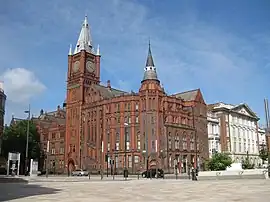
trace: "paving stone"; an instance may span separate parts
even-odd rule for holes
[[[21,201],[34,202],[39,201],[70,202],[83,201],[87,202],[91,201],[96,202],[138,202],[145,201],[149,202],[164,201],[177,202],[181,201],[186,202],[235,202],[269,202],[270,198],[270,180],[247,180],[205,181],[171,180],[155,179],[149,180],[145,179],[137,180],[133,179],[128,181],[108,181],[110,180],[104,181],[97,180],[91,181],[84,181],[50,182],[46,181],[40,182],[31,182],[27,185],[23,185],[20,188],[16,188],[16,184],[10,184],[0,189],[0,201],[3,201],[3,194],[9,194],[5,201]]]

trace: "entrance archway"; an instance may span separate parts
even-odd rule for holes
[[[75,169],[75,164],[73,160],[74,159],[70,159],[68,162],[68,170],[69,176]]]

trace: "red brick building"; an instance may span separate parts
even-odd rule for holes
[[[66,127],[66,114],[65,109],[61,109],[59,105],[56,111],[48,112],[48,113],[41,110],[39,116],[35,118],[32,118],[36,125],[40,135],[40,145],[43,152],[43,161],[40,166],[43,171],[45,171],[47,166],[48,166],[49,173],[56,173],[60,174],[64,172],[65,165],[64,162],[65,135]],[[48,165],[46,165],[46,153],[48,156]],[[47,154],[47,147],[49,141],[49,151]]]
[[[4,124],[5,107],[6,97],[5,92],[4,94],[3,84],[4,83],[0,82],[0,155],[1,153],[1,145],[2,143],[1,138],[3,134]]]
[[[112,87],[108,79],[107,86],[101,85],[100,80],[100,56],[99,47],[94,53],[88,22],[86,17],[83,23],[79,38],[74,51],[70,48],[68,60],[66,115],[65,158],[65,167],[71,171],[76,168],[90,169],[92,171],[101,169],[106,171],[106,165],[105,158],[106,154],[115,162],[113,167],[117,173],[121,172],[124,167],[128,167],[129,171],[134,173],[141,168],[145,169],[147,161],[145,157],[149,157],[149,166],[155,165],[171,172],[173,171],[175,160],[182,166],[182,172],[186,170],[188,164],[196,164],[197,158],[200,165],[208,156],[207,113],[207,108],[202,95],[199,89],[168,96],[160,84],[151,51],[150,44],[143,78],[141,82],[141,87],[137,93],[131,92],[126,92]],[[125,137],[126,139],[126,151],[125,148]]]

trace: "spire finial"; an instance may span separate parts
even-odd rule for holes
[[[146,80],[158,80],[157,74],[153,59],[151,51],[151,47],[150,40],[149,38],[149,44],[148,44],[149,46],[147,59],[146,64],[144,75],[143,81]]]
[[[72,55],[72,44],[70,44],[69,50],[69,54],[67,55]]]
[[[150,37],[149,39],[149,43],[148,46],[149,44],[148,55],[146,63],[146,67],[151,67],[149,66],[154,67],[153,56],[152,58],[151,48]]]
[[[96,55],[99,56],[100,56],[100,47],[98,43],[97,48],[97,50]]]
[[[81,50],[85,50],[87,52],[91,53],[92,51],[92,41],[91,37],[90,30],[88,22],[87,16],[86,14],[82,25],[82,26],[80,34],[75,48],[74,53],[75,54],[81,51]]]

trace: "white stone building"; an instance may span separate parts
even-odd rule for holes
[[[208,105],[208,123],[209,145],[209,156],[211,157],[214,152],[228,152],[231,156],[234,162],[241,162],[248,157],[251,163],[253,163],[257,166],[262,163],[262,162],[259,156],[260,143],[265,142],[265,138],[263,141],[263,130],[259,129],[258,124],[259,119],[255,113],[249,108],[247,104],[232,105],[223,103],[219,103]]]
[[[220,137],[220,122],[219,118],[215,113],[209,112],[207,113],[208,127],[208,135],[209,153],[209,157],[211,158],[214,153],[219,153],[221,152]]]

